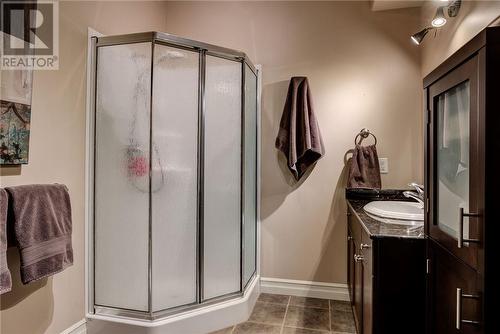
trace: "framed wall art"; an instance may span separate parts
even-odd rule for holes
[[[27,164],[29,159],[29,144],[30,130],[31,108],[32,82],[32,70],[7,70],[1,71],[0,78],[0,165],[7,165]]]

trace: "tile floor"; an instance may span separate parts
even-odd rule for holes
[[[340,334],[347,334],[356,333],[353,316],[349,302],[313,298],[268,294],[263,293],[259,297],[254,309],[248,321],[244,323],[212,333],[213,334],[319,334],[323,333]]]

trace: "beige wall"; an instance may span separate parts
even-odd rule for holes
[[[500,8],[499,1],[465,1],[460,16],[441,29],[435,39],[430,33],[420,48],[410,45],[408,37],[432,17],[435,4],[427,3],[422,10],[411,9],[372,13],[368,2],[219,3],[105,2],[61,2],[61,68],[54,72],[35,72],[34,84],[30,164],[20,168],[0,168],[2,186],[31,183],[63,182],[69,187],[73,204],[75,265],[64,272],[44,281],[25,286],[20,285],[17,271],[18,259],[14,248],[9,251],[9,262],[15,277],[14,291],[1,297],[0,329],[3,334],[58,333],[84,317],[84,177],[85,85],[86,39],[88,25],[106,34],[160,30],[245,51],[255,63],[263,64],[262,160],[262,275],[268,277],[345,283],[345,208],[343,188],[345,184],[344,155],[351,148],[354,134],[365,125],[378,136],[380,157],[389,157],[390,174],[383,176],[384,187],[403,187],[411,180],[422,181],[421,112],[421,75],[425,75],[498,16]],[[289,79],[293,75],[307,75],[310,80],[316,110],[326,147],[326,154],[306,180],[297,185],[292,181],[282,158],[273,147]]]
[[[85,70],[87,25],[105,34],[113,34],[152,30],[160,30],[245,51],[255,63],[263,64],[262,160],[262,275],[269,277],[342,283],[346,281],[345,260],[345,206],[343,189],[345,185],[344,156],[353,145],[354,135],[365,125],[378,136],[380,157],[389,157],[390,174],[383,176],[384,187],[404,187],[410,180],[422,181],[421,116],[421,89],[419,49],[410,44],[408,37],[418,28],[420,17],[419,9],[398,10],[387,12],[371,12],[369,2],[354,2],[228,3],[164,3],[160,2],[122,3],[61,2],[61,66],[59,71],[35,73],[34,86],[30,163],[20,169],[2,169],[2,185],[61,182],[69,186],[73,204],[75,265],[64,272],[38,284],[23,287],[16,283],[15,291],[1,298],[1,334],[18,334],[58,333],[84,317],[84,208]],[[310,80],[316,110],[326,147],[326,154],[306,180],[297,185],[293,183],[281,157],[274,148],[274,139],[277,132],[289,78],[295,75],[307,75]],[[17,262],[14,252],[10,252],[9,263]]]
[[[112,34],[152,30],[165,30],[165,4],[160,2],[124,3],[62,2],[60,6],[60,69],[56,71],[37,71],[34,76],[34,88],[33,92],[29,164],[20,168],[1,168],[1,186],[35,183],[64,183],[69,187],[73,210],[73,231],[74,265],[63,272],[47,280],[22,286],[19,279],[19,262],[15,247],[9,251],[8,263],[14,276],[14,291],[1,296],[0,330],[1,334],[23,334],[58,333],[84,318],[84,200],[86,67],[87,27],[92,27],[103,33]]]
[[[403,187],[412,180],[421,181],[422,156],[420,119],[421,101],[421,85],[418,48],[411,44],[409,37],[418,26],[419,10],[413,9],[384,12],[371,12],[369,2],[350,2],[234,3],[169,3],[167,7],[167,32],[245,51],[254,62],[263,65],[262,135],[262,275],[266,277],[341,283],[346,282],[346,262],[344,180],[344,155],[353,145],[354,136],[365,125],[377,135],[380,156],[389,158],[390,174],[383,176],[384,187]],[[326,154],[306,180],[298,185],[294,183],[274,145],[289,79],[297,75],[309,76],[316,111],[326,148]]]
[[[438,30],[436,36],[432,30],[426,37],[421,46],[422,58],[422,77],[428,74],[436,67],[470,40],[483,29],[500,16],[500,1],[463,1],[459,14],[456,18],[449,19],[446,25]],[[427,2],[423,7],[421,13],[423,23],[428,25],[435,13],[436,7],[436,2]]]

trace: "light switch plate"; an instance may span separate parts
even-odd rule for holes
[[[389,165],[388,158],[379,158],[380,173],[383,174],[388,174],[389,172]]]

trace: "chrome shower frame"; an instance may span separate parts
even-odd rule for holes
[[[258,279],[259,265],[258,252],[258,242],[260,201],[259,197],[260,187],[259,183],[260,175],[260,126],[260,70],[256,68],[244,52],[234,50],[159,32],[143,32],[123,35],[92,37],[89,64],[90,68],[89,73],[90,88],[88,102],[87,133],[89,137],[87,141],[86,220],[86,268],[87,284],[86,299],[88,315],[135,320],[149,322],[173,317],[180,314],[225,301],[236,299],[244,296],[248,287],[255,284]],[[95,177],[96,109],[98,54],[99,47],[147,42],[151,43],[152,50],[151,61],[153,61],[155,44],[159,44],[194,51],[199,54],[198,107],[198,142],[197,229],[196,233],[197,245],[197,266],[196,279],[197,285],[196,302],[158,311],[153,311],[152,302],[152,220],[151,197],[151,166],[150,166],[149,197],[148,248],[148,311],[138,311],[100,305],[95,305],[95,263],[94,259],[95,255],[95,223],[94,206]],[[206,59],[207,55],[223,58],[241,63],[241,138],[240,157],[241,161],[240,180],[240,290],[235,292],[209,299],[205,299],[203,295],[203,273],[204,265],[203,230],[204,226],[203,217],[203,209],[204,191],[203,187],[205,114],[205,81]],[[256,125],[256,172],[255,179],[257,183],[255,197],[256,208],[255,249],[255,269],[248,281],[244,283],[244,250],[243,243],[245,239],[244,177],[245,131],[245,71],[247,65],[256,77],[257,106]],[[150,147],[152,139],[152,104],[150,104]],[[151,66],[151,84],[153,80],[154,66]],[[152,101],[153,86],[151,85],[150,97]]]

